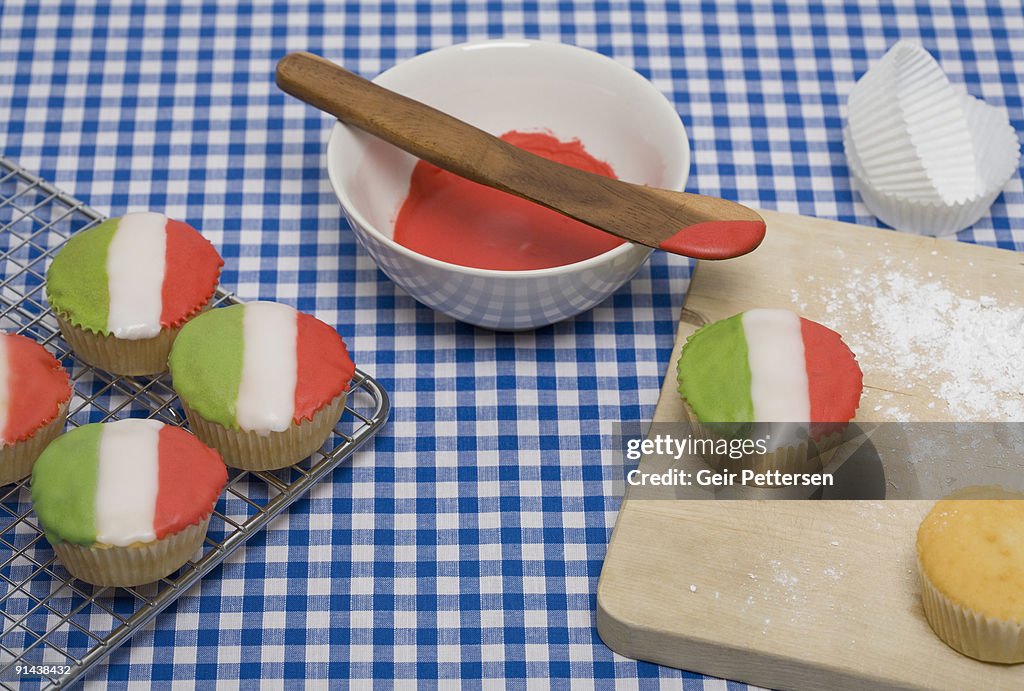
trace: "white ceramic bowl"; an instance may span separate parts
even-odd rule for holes
[[[503,39],[452,46],[421,54],[384,72],[374,82],[421,101],[497,135],[513,129],[528,131],[546,130],[563,140],[579,139],[591,155],[608,162],[622,180],[682,191],[686,183],[690,161],[687,133],[671,103],[642,76],[605,56],[572,46],[528,40]],[[415,157],[369,135],[338,122],[333,131],[327,149],[327,168],[334,189],[357,237],[383,271],[419,301],[458,320],[493,329],[512,330],[534,328],[572,317],[595,306],[632,278],[652,250],[628,242],[593,258],[564,266],[526,271],[501,271],[465,267],[426,257],[393,241],[394,219],[408,192]]]

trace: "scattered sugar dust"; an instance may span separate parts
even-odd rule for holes
[[[828,577],[832,580],[837,582],[843,578],[845,572],[841,569],[833,566],[829,566],[823,570],[824,575]]]
[[[1024,420],[1024,306],[1002,305],[992,295],[971,296],[969,291],[954,292],[931,272],[915,271],[913,266],[897,267],[891,258],[884,259],[877,273],[854,268],[839,282],[809,280],[811,294],[792,293],[792,302],[798,307],[812,301],[825,306],[824,323],[840,332],[864,366],[884,368],[907,390],[924,389],[921,393],[945,403],[954,419]],[[890,393],[884,393],[874,410],[895,421],[907,421],[910,415]],[[870,323],[872,328],[857,333],[843,327],[852,320]]]

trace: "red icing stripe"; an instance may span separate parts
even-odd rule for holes
[[[13,334],[2,334],[7,346],[8,384],[9,390],[7,419],[2,432],[3,440],[9,444],[27,439],[37,430],[55,418],[61,404],[69,400],[71,392],[68,376],[57,360],[43,347],[29,338]]]
[[[161,326],[166,327],[179,326],[198,311],[211,297],[216,287],[223,261],[212,244],[190,225],[180,221],[169,219],[166,226],[166,269],[162,290],[163,307],[161,317]]]
[[[304,419],[310,419],[321,408],[341,393],[348,390],[355,367],[340,336],[332,327],[310,315],[299,313],[297,321],[297,377],[295,393],[295,410],[293,420],[297,423]]]
[[[817,439],[842,429],[855,415],[863,388],[862,373],[853,354],[837,333],[815,322],[801,318],[801,332],[804,345],[809,392],[812,438]]]
[[[750,252],[757,248],[765,237],[766,227],[764,221],[737,221],[711,221],[688,226],[662,241],[658,247],[668,252],[698,259],[720,260],[737,257]]]
[[[227,481],[226,467],[218,453],[204,444],[192,435],[177,427],[165,425],[160,431],[158,454],[159,461],[158,476],[158,489],[154,519],[154,531],[158,539],[178,532],[191,525],[198,524],[201,519],[211,512]]]

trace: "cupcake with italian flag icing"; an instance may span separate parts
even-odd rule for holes
[[[73,235],[55,257],[47,272],[46,293],[64,336],[78,357],[90,364],[118,375],[153,375],[166,371],[170,346],[182,326],[208,306],[216,288],[223,261],[211,243],[188,224],[151,211],[125,214]]]
[[[132,586],[154,581],[179,569],[202,545],[213,508],[226,483],[227,473],[218,453],[181,428],[148,419],[127,419],[115,422],[83,425],[65,434],[49,445],[37,461],[32,473],[32,503],[40,523],[58,558],[73,576],[100,586]]]
[[[306,458],[323,445],[340,419],[355,367],[339,334],[326,323],[283,304],[271,302],[254,302],[210,310],[185,325],[171,351],[169,364],[175,391],[181,400],[191,429],[201,439],[219,451],[227,465],[248,470],[265,470],[286,467]]]
[[[852,352],[836,332],[787,310],[753,309],[705,326],[690,336],[683,348],[678,365],[678,380],[686,414],[696,433],[710,437],[762,439],[765,448],[744,458],[737,467],[800,473],[827,460],[826,452],[834,450],[858,407],[862,391],[862,373]]]
[[[15,482],[29,475],[33,464],[46,446],[63,431],[72,390],[68,375],[57,360],[43,346],[24,336],[0,332],[0,485]]]

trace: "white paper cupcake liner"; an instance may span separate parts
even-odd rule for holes
[[[882,221],[895,228],[933,236],[951,234],[974,224],[986,213],[1016,170],[1020,159],[1020,145],[1005,110],[991,106],[966,94],[962,94],[963,109],[971,132],[977,170],[981,171],[981,193],[956,203],[930,202],[907,198],[901,195],[882,191],[874,185],[864,168],[860,155],[848,128],[844,130],[844,148],[855,186],[869,210]]]
[[[57,415],[53,420],[37,430],[32,436],[25,440],[11,444],[0,446],[0,485],[10,484],[26,477],[30,474],[35,462],[51,441],[62,433],[65,425],[68,405],[67,401],[60,405]]]
[[[191,430],[199,439],[219,452],[225,464],[231,467],[254,471],[279,469],[292,465],[306,458],[323,445],[340,419],[347,396],[347,392],[341,394],[314,414],[312,420],[304,420],[299,424],[293,424],[284,431],[265,434],[249,431],[227,428],[217,423],[206,420],[183,401],[183,407]]]
[[[91,365],[114,374],[129,376],[157,375],[167,371],[168,367],[167,361],[171,346],[184,324],[170,328],[163,328],[155,337],[144,339],[126,339],[99,333],[75,324],[67,315],[55,310],[56,318],[62,334],[78,358]],[[196,316],[210,308],[210,300],[196,312]]]
[[[918,559],[918,564],[923,608],[929,624],[941,640],[960,653],[982,661],[1008,664],[1024,662],[1024,626],[1019,622],[1001,620],[986,616],[957,604],[935,587]]]
[[[844,429],[811,443],[805,440],[795,444],[782,446],[766,453],[749,454],[739,459],[724,458],[710,455],[703,458],[709,465],[719,472],[729,471],[734,473],[748,468],[756,473],[775,471],[785,474],[794,474],[819,472],[831,459],[843,438]],[[723,437],[702,422],[684,398],[683,407],[684,417],[689,424],[694,437],[705,439],[719,439]]]
[[[187,562],[201,547],[206,535],[210,516],[208,514],[199,524],[189,526],[174,534],[153,542],[123,546],[97,545],[87,546],[64,542],[53,546],[59,560],[72,575],[79,579],[98,586],[114,586],[129,587],[152,582],[171,574]]]
[[[971,135],[964,116],[961,99],[934,58],[920,46],[901,40],[856,83],[848,98],[848,124],[864,170],[874,189],[917,201],[955,203],[976,195],[978,179]]]
[[[992,106],[963,92],[961,96],[972,137],[980,183],[979,196],[990,194],[993,190],[998,194],[1017,170],[1020,162],[1020,142],[1016,132],[1010,122],[1008,111],[1004,108]]]

